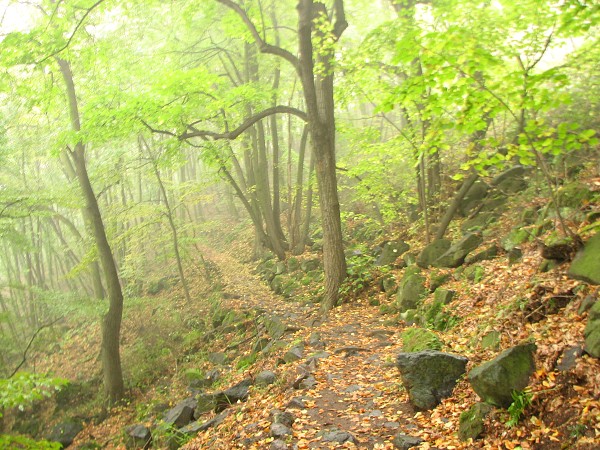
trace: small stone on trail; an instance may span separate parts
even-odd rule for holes
[[[265,386],[270,385],[274,383],[276,379],[276,374],[272,371],[266,370],[262,371],[256,375],[255,380],[255,384],[259,386]]]
[[[286,450],[288,449],[288,445],[282,440],[281,439],[277,439],[273,441],[270,446],[270,450]]]
[[[408,450],[421,444],[423,440],[417,437],[414,437],[402,434],[397,434],[394,438],[392,442],[395,448],[401,450]]]
[[[287,406],[288,409],[305,409],[306,407],[305,403],[301,397],[296,397],[291,399]]]
[[[326,431],[322,433],[323,441],[328,442],[336,442],[341,443],[350,442],[355,444],[359,444],[358,443],[357,439],[350,433],[346,431],[334,430],[330,431]]]
[[[288,427],[281,423],[272,423],[270,429],[270,435],[273,437],[278,438],[290,435],[292,434],[292,431]]]

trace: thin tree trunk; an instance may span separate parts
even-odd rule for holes
[[[99,257],[107,285],[109,301],[109,308],[102,321],[102,333],[101,356],[103,368],[104,389],[110,403],[114,403],[119,401],[125,396],[120,354],[120,335],[123,307],[123,296],[114,257],[108,241],[98,203],[88,175],[85,159],[85,147],[81,141],[76,144],[74,149],[69,151],[86,205],[88,217],[90,217]],[[80,121],[73,77],[69,63],[61,59],[57,59],[65,83],[70,113],[72,127],[75,132],[80,131]]]
[[[153,169],[156,178],[161,192],[165,200],[166,215],[171,230],[173,243],[173,249],[175,254],[177,266],[185,297],[187,302],[190,303],[191,299],[186,278],[185,278],[182,261],[180,254],[180,245],[178,237],[178,232],[174,218],[173,210],[169,201],[168,196],[157,165],[156,160],[152,154],[148,145],[142,137],[140,137],[140,144],[143,144],[146,149],[150,159]]]

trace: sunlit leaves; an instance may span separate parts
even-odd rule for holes
[[[16,407],[22,410],[30,405],[34,402],[50,396],[55,392],[60,390],[69,383],[67,380],[59,378],[52,378],[45,375],[23,372],[19,372],[9,379],[0,379],[0,408],[12,408]]]

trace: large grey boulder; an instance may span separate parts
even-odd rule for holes
[[[382,251],[374,264],[378,266],[383,266],[391,264],[400,256],[410,249],[410,246],[405,242],[401,240],[395,241],[389,241],[384,244]]]
[[[51,431],[47,439],[48,441],[55,442],[59,443],[63,448],[67,447],[71,445],[78,433],[82,431],[83,427],[81,422],[73,420],[67,420],[56,425]]]
[[[502,352],[497,357],[474,368],[469,373],[468,378],[474,390],[484,402],[497,406],[507,408],[513,401],[512,395],[513,391],[521,391],[528,385],[530,377],[535,370],[534,357],[536,346],[532,342],[515,346]]]
[[[464,235],[465,234],[475,231],[480,231],[486,228],[488,224],[489,224],[497,220],[498,215],[493,212],[484,212],[486,213],[481,213],[470,219],[462,223],[460,228]]]
[[[466,216],[483,201],[486,197],[488,193],[489,187],[485,182],[481,180],[477,180],[470,188],[467,192],[464,197],[461,201],[459,209],[462,215]]]
[[[247,400],[249,393],[249,388],[253,383],[252,379],[248,378],[221,392],[216,394],[216,404],[215,411],[220,412],[232,405],[238,402],[243,402]]]
[[[416,262],[418,266],[423,268],[427,268],[431,265],[440,257],[451,247],[452,243],[450,240],[444,239],[436,239],[424,248],[418,256]]]
[[[397,358],[397,366],[400,372],[403,383],[408,392],[411,403],[417,410],[427,410],[432,409],[440,403],[442,399],[450,396],[458,380],[465,372],[468,360],[464,357],[431,350],[426,350],[421,352],[409,353],[400,353]]]
[[[585,340],[585,352],[596,358],[600,358],[600,301],[597,301],[590,310],[589,312],[587,324],[584,332]]]
[[[151,432],[149,428],[142,424],[138,424],[130,426],[126,429],[126,433],[127,437],[126,442],[126,447],[129,449],[145,449],[149,448],[152,440]]]
[[[273,384],[276,380],[276,374],[272,371],[268,370],[264,370],[262,371],[256,375],[255,380],[255,384],[259,386],[265,386]]]
[[[425,278],[420,273],[419,268],[412,266],[406,269],[406,270],[397,292],[397,301],[398,311],[402,313],[412,309],[416,309],[422,300],[427,296],[428,292],[425,286]]]
[[[467,255],[478,247],[483,241],[482,235],[475,233],[469,233],[457,242],[453,244],[447,251],[432,263],[433,267],[446,268],[455,268],[462,265]]]
[[[197,400],[193,398],[188,398],[179,403],[174,407],[165,413],[164,422],[172,425],[177,428],[180,428],[186,425],[192,421],[194,412],[197,406]]]
[[[502,172],[492,180],[491,185],[503,192],[509,194],[518,192],[526,188],[528,184],[525,178],[528,170],[522,166],[515,166]]]
[[[597,233],[585,243],[584,248],[578,252],[569,269],[568,274],[571,278],[582,280],[595,285],[600,284],[600,233]]]

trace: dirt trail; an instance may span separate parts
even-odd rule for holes
[[[333,431],[344,431],[353,435],[359,448],[392,448],[390,442],[397,432],[409,433],[415,426],[408,422],[414,413],[401,386],[397,370],[394,366],[395,356],[400,350],[399,327],[385,326],[377,307],[358,302],[337,307],[325,321],[320,320],[318,305],[304,305],[275,295],[250,269],[227,254],[207,250],[205,257],[219,268],[224,294],[224,305],[230,307],[262,308],[280,317],[288,327],[296,331],[286,334],[283,339],[292,342],[304,341],[303,359],[292,364],[275,367],[275,354],[261,365],[285,376],[312,375],[316,383],[313,388],[295,389],[289,381],[281,386],[281,392],[271,398],[273,403],[266,408],[261,399],[251,396],[246,406],[249,418],[256,419],[255,407],[262,407],[262,424],[253,435],[248,431],[251,423],[237,424],[239,438],[245,437],[249,448],[262,448],[259,439],[253,447],[252,440],[268,434],[268,412],[272,408],[285,409],[291,398],[302,397],[306,408],[292,411],[295,417],[293,442],[301,448],[342,448],[349,444],[325,441],[334,437]],[[305,372],[308,365],[310,373]]]

